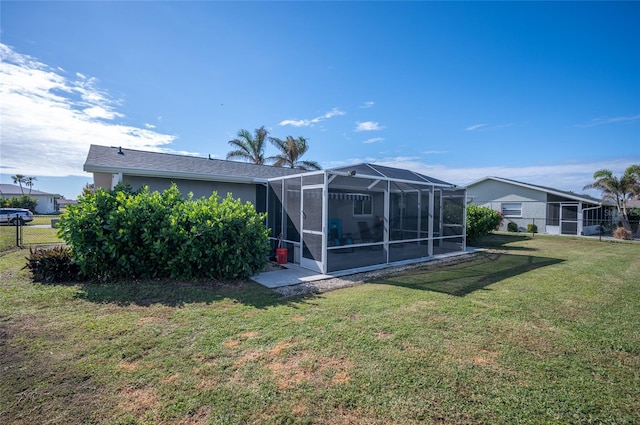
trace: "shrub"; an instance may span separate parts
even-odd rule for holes
[[[502,222],[503,218],[501,213],[490,208],[476,205],[468,205],[466,213],[466,233],[468,241],[475,241],[491,232],[492,231],[498,229]]]
[[[622,227],[617,227],[613,232],[613,236],[618,239],[628,240],[632,240],[632,233],[628,231]]]
[[[0,206],[4,207],[15,208],[20,208],[29,209],[33,213],[35,213],[35,208],[37,204],[37,200],[33,199],[26,195],[23,195],[19,197],[7,198],[0,198]]]
[[[509,232],[519,232],[518,226],[517,224],[513,222],[509,222],[507,226],[508,233]]]
[[[73,260],[71,250],[67,247],[55,247],[47,249],[41,248],[35,249],[30,249],[30,256],[26,258],[28,261],[25,267],[29,269],[32,273],[34,281],[49,282],[66,282],[76,280],[80,277],[80,267]]]
[[[151,192],[146,187],[137,192],[121,185],[112,191],[98,190],[80,197],[78,204],[70,206],[60,219],[59,234],[71,248],[74,258],[84,273],[92,278],[104,280],[171,277],[189,279],[206,278],[229,279],[249,276],[260,269],[266,260],[268,236],[264,223],[265,216],[256,212],[250,203],[243,204],[229,196],[221,201],[216,193],[208,199],[193,200],[191,196],[185,199],[175,185],[161,193]]]
[[[532,223],[527,225],[527,233],[537,233],[538,231],[537,225]]]

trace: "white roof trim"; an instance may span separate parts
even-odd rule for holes
[[[154,170],[145,170],[141,169],[91,166],[87,167],[85,166],[83,171],[92,172],[118,174],[120,173],[131,176],[152,177],[170,179],[174,178],[179,179],[205,181],[211,181],[231,183],[255,184],[256,183],[265,184],[268,179],[259,178],[236,176],[182,172],[170,172]]]

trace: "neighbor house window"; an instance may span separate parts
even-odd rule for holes
[[[363,199],[353,199],[353,216],[369,216],[373,215],[372,210],[373,212],[372,205],[372,197],[368,197]]]
[[[503,216],[508,217],[522,217],[522,203],[503,203],[502,206],[502,212]]]

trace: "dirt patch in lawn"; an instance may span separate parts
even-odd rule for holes
[[[234,364],[237,369],[231,382],[249,384],[251,374],[247,371],[257,364],[266,369],[281,391],[305,383],[309,383],[319,387],[326,388],[332,385],[339,385],[349,382],[351,378],[352,363],[348,359],[318,355],[312,352],[303,350],[297,350],[293,341],[282,341],[270,349],[266,350],[248,350],[243,353]]]

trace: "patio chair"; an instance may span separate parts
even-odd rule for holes
[[[363,221],[359,221],[358,226],[360,234],[360,238],[363,243],[367,243],[374,242],[374,239],[369,227],[368,223]]]

